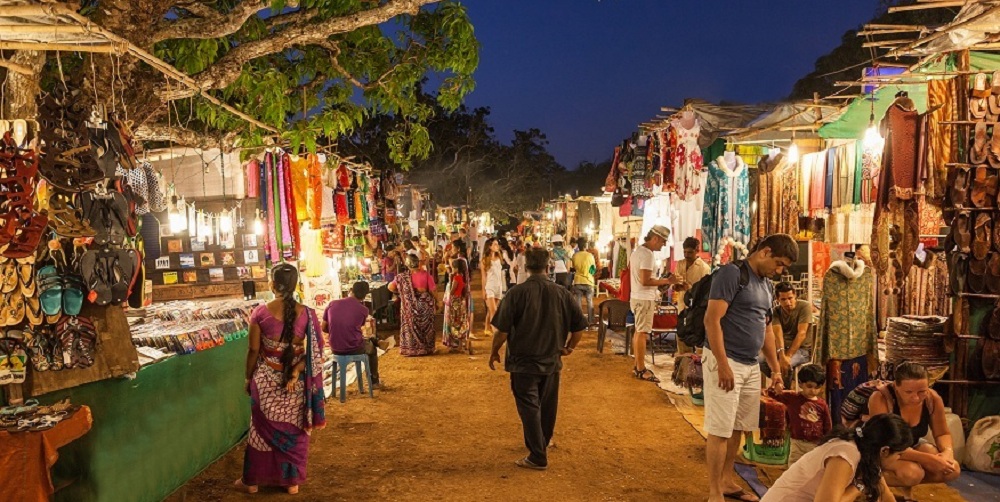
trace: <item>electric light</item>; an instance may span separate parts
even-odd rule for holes
[[[875,124],[872,122],[866,130],[863,139],[863,147],[868,150],[881,150],[884,144],[884,140],[878,130]]]
[[[788,161],[793,164],[799,162],[799,151],[797,145],[793,142],[788,149]]]
[[[219,223],[220,231],[224,233],[231,233],[233,229],[233,224],[232,219],[227,213],[219,217]]]

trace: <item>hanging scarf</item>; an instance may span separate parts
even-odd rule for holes
[[[297,204],[302,204],[306,201],[299,201],[295,200],[292,179],[292,168],[290,156],[284,155],[284,166],[285,195],[287,203],[287,207],[288,221],[290,233],[289,235],[290,245],[285,251],[286,256],[293,258],[299,256],[300,252],[300,227],[297,214]]]
[[[275,197],[274,162],[274,156],[270,153],[265,153],[265,177],[266,186],[264,192],[265,207],[267,230],[267,259],[273,263],[280,261],[280,254],[278,250],[278,235],[276,232],[276,222],[275,213],[277,208],[273,202]]]

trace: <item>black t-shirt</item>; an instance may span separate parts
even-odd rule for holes
[[[568,333],[585,330],[588,324],[578,304],[567,289],[550,281],[543,275],[530,275],[525,282],[510,289],[502,300],[491,324],[500,331],[508,334],[505,369],[511,373],[551,374],[561,370],[561,351],[566,343]]]

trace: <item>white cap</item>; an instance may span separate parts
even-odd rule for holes
[[[563,243],[564,241],[562,235],[558,234],[557,234],[552,237],[551,242],[554,243]]]

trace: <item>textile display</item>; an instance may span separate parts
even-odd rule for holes
[[[947,263],[943,254],[926,251],[917,253],[916,259],[903,288],[899,311],[900,315],[923,316],[939,316],[949,314],[948,283],[949,279]]]
[[[59,450],[84,436],[91,429],[93,421],[90,408],[83,406],[81,408],[49,430],[33,432],[10,433],[6,431],[0,431],[0,442],[3,446],[0,450],[0,472],[8,473],[0,479],[0,500],[28,502],[48,502],[54,491],[50,470],[60,457]]]
[[[871,380],[867,355],[854,358],[845,360],[836,359],[830,360],[826,363],[827,375],[826,383],[827,391],[827,402],[832,417],[840,417],[842,408],[850,392],[860,385]]]
[[[725,155],[710,163],[704,203],[705,209],[702,219],[703,250],[714,254],[719,251],[720,244],[725,237],[729,237],[743,244],[747,244],[750,236],[750,212],[745,209],[749,207],[749,181],[747,165],[741,158],[732,154],[728,160]]]
[[[839,260],[832,263],[823,280],[821,312],[817,328],[817,337],[819,344],[819,361],[823,362],[833,359],[848,359],[873,354],[876,349],[876,329],[874,320],[873,275],[871,269],[860,260]]]

